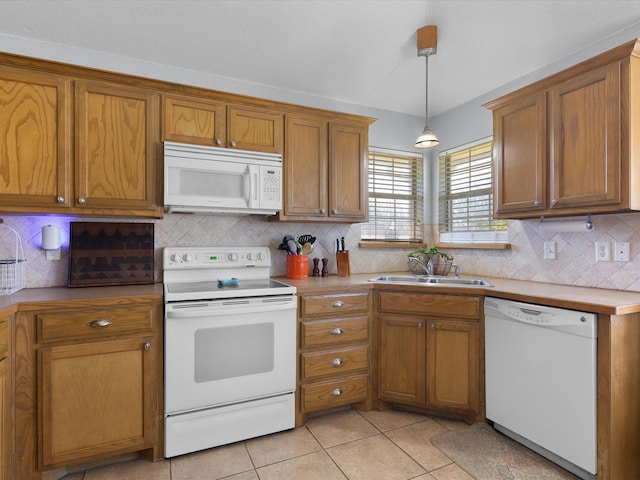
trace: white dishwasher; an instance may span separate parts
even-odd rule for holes
[[[596,479],[596,440],[597,318],[595,314],[487,297],[484,304],[485,320],[486,418],[493,422],[495,428],[544,456],[583,479]]]

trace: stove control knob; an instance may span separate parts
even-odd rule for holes
[[[258,252],[256,255],[256,259],[259,261],[263,260],[263,256],[261,252]]]
[[[235,261],[236,259],[236,255],[233,253],[229,253],[228,256],[228,260],[231,261]]]
[[[183,261],[188,263],[189,262],[192,260],[192,256],[189,254],[184,254],[182,257],[182,259]]]
[[[175,254],[172,254],[170,257],[170,261],[173,262],[178,262],[180,258],[179,255]]]
[[[250,253],[247,253],[246,257],[248,261],[251,261],[252,259],[252,253],[248,252]]]

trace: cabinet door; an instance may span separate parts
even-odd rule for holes
[[[427,406],[441,409],[463,411],[471,413],[478,412],[480,398],[479,385],[479,325],[475,322],[458,321],[439,319],[429,319],[427,335]]]
[[[153,361],[154,354],[153,337],[138,338],[39,348],[38,354],[40,375],[39,401],[40,409],[40,464],[46,467],[67,465],[86,460],[139,450],[153,445],[155,404],[151,394],[154,380]]]
[[[286,142],[284,163],[283,200],[283,207],[285,216],[305,216],[326,218],[328,209],[327,189],[328,159],[328,122],[314,117],[294,116],[288,116],[286,120],[285,131]]]
[[[494,123],[494,212],[496,217],[512,212],[536,212],[547,208],[548,189],[547,184],[547,129],[546,125],[547,109],[546,92],[534,96],[528,97],[510,104],[493,112]]]
[[[8,480],[13,478],[13,449],[14,441],[12,437],[12,402],[10,357],[9,353],[11,316],[6,316],[0,319],[0,480]]]
[[[57,76],[0,66],[0,155],[0,208],[5,211],[15,211],[13,207],[32,207],[34,211],[42,211],[42,207],[70,206],[71,170],[70,119],[70,81]]]
[[[12,450],[13,440],[11,437],[11,424],[10,391],[9,370],[8,366],[9,362],[8,358],[0,359],[0,480],[8,480],[12,478]]]
[[[551,167],[551,181],[552,189],[551,208],[610,205],[621,203],[620,173],[621,169],[620,136],[620,63],[616,62],[561,84],[550,91]]]
[[[226,108],[224,104],[217,102],[176,96],[164,95],[162,101],[162,140],[219,147],[226,147]]]
[[[227,121],[228,141],[227,146],[232,148],[273,153],[282,153],[284,140],[284,124],[283,115],[276,113],[229,106],[227,109]]]
[[[157,197],[155,156],[153,147],[156,136],[155,112],[156,96],[146,90],[100,82],[76,81],[76,170],[77,174],[75,205],[81,207],[103,209],[128,209],[155,210]]]
[[[380,343],[378,365],[378,396],[383,400],[410,405],[425,406],[425,334],[424,319],[416,316],[380,314],[379,318],[380,332]]]
[[[341,219],[364,222],[368,221],[368,128],[363,126],[335,123],[331,123],[329,137],[329,215],[334,219]]]

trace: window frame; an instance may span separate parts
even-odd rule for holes
[[[459,248],[509,248],[507,221],[493,218],[493,202],[494,198],[493,187],[493,137],[486,137],[476,141],[438,152],[438,184],[436,190],[437,205],[438,245],[446,245]],[[453,225],[456,219],[451,204],[457,201],[466,204],[466,214],[457,218],[468,225],[474,223],[483,224],[485,228],[456,229]],[[461,180],[468,182],[469,187],[466,191],[463,183],[458,183],[457,191],[452,194],[451,187],[452,183]],[[456,170],[444,165],[446,161],[451,161],[452,157],[458,157]],[[477,208],[482,205],[482,197],[488,197],[488,208]],[[457,180],[452,180],[454,170],[460,174]],[[478,188],[472,188],[474,182],[481,182]],[[479,154],[473,155],[473,149],[480,150]],[[468,213],[475,210],[478,215]],[[486,168],[490,169],[487,175]]]
[[[425,237],[424,225],[425,213],[425,159],[422,153],[382,148],[371,146],[368,150],[367,160],[368,164],[368,178],[367,187],[368,197],[369,221],[361,224],[361,242],[360,246],[382,248],[391,248],[395,247],[402,248],[415,245],[422,245]],[[381,199],[394,201],[403,200],[409,203],[416,202],[412,207],[405,207],[406,210],[412,210],[417,213],[412,217],[413,221],[407,228],[413,231],[413,238],[400,238],[396,236],[389,238],[384,238],[377,232],[379,236],[364,236],[368,225],[374,223],[377,216],[372,212],[376,209],[372,205],[372,199]],[[382,162],[384,158],[399,159],[412,159],[416,164],[408,166],[407,170],[415,169],[418,164],[418,172],[410,175],[413,180],[411,185],[407,185],[411,191],[410,195],[395,192],[377,193],[372,190],[372,177],[376,174],[376,170],[372,164],[375,160],[375,155],[379,155]],[[399,217],[394,217],[394,222]]]

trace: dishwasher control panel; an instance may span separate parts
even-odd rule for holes
[[[552,328],[579,335],[594,338],[596,334],[596,314],[560,308],[489,297],[485,301],[485,315],[495,315],[518,322]]]

